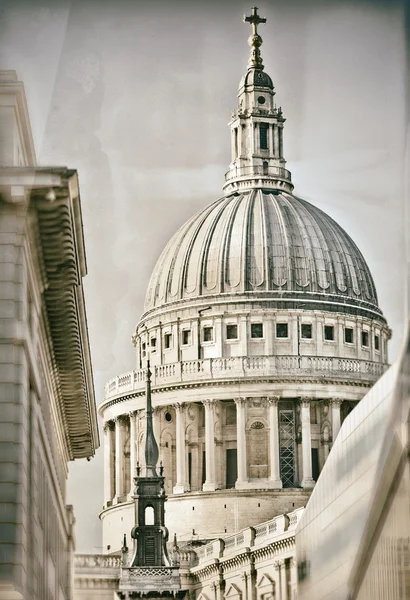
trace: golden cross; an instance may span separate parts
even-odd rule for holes
[[[244,16],[243,19],[244,22],[249,22],[252,26],[252,31],[253,35],[257,35],[257,26],[262,23],[266,23],[266,18],[261,18],[258,14],[257,12],[258,8],[253,6],[252,11],[252,15],[247,17],[248,16]]]

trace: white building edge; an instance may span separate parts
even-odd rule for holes
[[[87,272],[83,234],[80,197],[77,171],[63,167],[43,167],[37,166],[23,84],[14,71],[0,71],[0,470],[0,600],[69,600],[73,599],[72,578],[72,556],[75,545],[73,506],[66,506],[66,483],[69,460],[93,457],[99,441],[82,281]]]

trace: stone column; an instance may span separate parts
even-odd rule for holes
[[[281,597],[280,595],[281,600],[287,600],[288,598],[288,590],[287,579],[286,564],[285,560],[281,560],[277,562],[279,562],[280,574],[280,589]]]
[[[269,448],[270,470],[270,486],[274,488],[282,488],[282,482],[280,476],[279,449],[279,439],[278,416],[278,408],[279,396],[268,397],[269,427]]]
[[[113,482],[114,484],[113,464],[114,454],[113,449],[113,433],[114,425],[112,421],[108,421],[104,423],[104,503],[106,507],[112,502],[114,495]]]
[[[255,154],[261,153],[260,152],[260,127],[258,122],[255,122],[254,134],[255,136]]]
[[[279,155],[279,140],[278,127],[276,124],[274,127],[274,141],[275,157],[278,157]]]
[[[238,127],[238,156],[240,159],[243,154],[243,130],[241,122]]]
[[[250,122],[249,125],[250,131],[251,151],[251,152],[252,157],[255,153],[255,124],[252,122]]]
[[[329,427],[326,425],[323,430],[322,439],[323,449],[323,453],[324,463],[325,463],[328,457],[329,453]]]
[[[215,480],[215,449],[214,426],[214,410],[215,400],[204,400],[203,403],[205,410],[205,448],[206,470],[206,480],[203,486],[203,491],[215,491],[216,487]]]
[[[234,161],[236,157],[236,154],[235,149],[236,151],[235,144],[235,131],[232,127],[231,132],[231,158],[232,162]]]
[[[289,571],[290,579],[289,583],[290,587],[290,595],[291,599],[296,598],[297,588],[297,568],[296,561],[295,557],[291,557],[289,560]]]
[[[246,443],[245,420],[245,416],[246,398],[236,398],[235,400],[237,415],[237,464],[238,476],[235,487],[239,489],[247,487],[248,478],[247,477],[247,462]]]
[[[124,418],[122,415],[115,418],[115,489],[115,500],[118,502],[122,500],[125,494],[124,485]]]
[[[302,487],[307,488],[313,487],[315,483],[312,477],[311,439],[310,405],[310,399],[302,398],[301,401],[301,413],[302,447],[302,468],[303,478],[301,484]]]
[[[283,158],[283,126],[280,126],[279,129],[278,133],[279,143],[279,158]]]
[[[274,141],[273,124],[271,123],[270,122],[268,131],[269,139],[269,143],[268,141],[270,151],[270,155],[274,156],[274,148],[275,150]]]
[[[129,413],[130,425],[130,485],[129,496],[131,497],[134,493],[134,478],[136,475],[137,451],[136,445],[137,439],[137,434],[136,436],[137,428],[136,420],[137,418],[137,414],[134,410]]]
[[[339,432],[341,424],[341,416],[340,412],[342,401],[341,399],[335,399],[337,398],[331,400],[332,418],[332,440],[333,445]]]
[[[186,468],[185,445],[185,423],[184,404],[178,403],[172,406],[174,406],[176,417],[176,477],[177,479],[176,484],[173,489],[173,494],[181,494],[185,492],[187,487],[186,482]]]

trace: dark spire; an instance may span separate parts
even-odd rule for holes
[[[146,477],[157,477],[156,467],[159,455],[158,447],[153,430],[152,415],[151,384],[151,377],[150,364],[148,360],[147,367],[146,392],[146,428],[145,447]]]

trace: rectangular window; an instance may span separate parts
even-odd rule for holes
[[[141,347],[142,351],[142,358],[145,358],[146,354],[146,343],[144,343],[146,342],[142,343]]]
[[[251,338],[255,339],[262,338],[263,338],[263,324],[261,323],[252,323],[251,326]]]
[[[276,326],[276,337],[279,338],[288,338],[288,324],[286,323],[277,323]]]
[[[155,353],[156,351],[156,338],[151,338],[150,343],[151,353]]]
[[[325,324],[324,331],[324,339],[328,341],[334,341],[334,326],[326,325]]]
[[[369,345],[369,335],[368,331],[362,331],[361,334],[361,340],[362,346],[368,347]]]
[[[165,349],[169,349],[171,347],[172,339],[172,334],[170,333],[165,333],[164,338],[164,347]]]
[[[260,149],[263,150],[267,150],[268,148],[268,125],[263,123],[261,123],[259,127],[260,135]]]
[[[310,324],[302,324],[301,327],[301,337],[305,339],[312,339],[312,325]]]
[[[213,340],[213,327],[208,326],[203,328],[203,341],[206,342],[212,342]]]
[[[237,325],[227,325],[226,329],[226,333],[227,339],[238,339],[238,329]]]
[[[344,332],[344,336],[346,344],[347,343],[353,343],[353,329],[351,328],[345,327]]]
[[[182,345],[189,345],[191,342],[191,330],[182,330]]]
[[[379,335],[375,335],[374,338],[374,342],[375,350],[379,350],[380,349],[379,338],[380,340]]]

